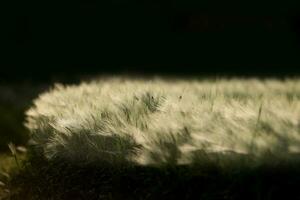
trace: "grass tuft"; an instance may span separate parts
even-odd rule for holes
[[[285,199],[288,195],[297,197],[300,178],[300,81],[296,79],[278,80],[235,79],[199,80],[167,80],[155,79],[150,81],[131,79],[112,78],[90,82],[84,82],[79,85],[56,85],[47,92],[43,93],[34,101],[34,105],[26,112],[27,117],[26,124],[31,133],[27,160],[21,163],[18,172],[3,184],[9,185],[10,199],[62,200],[67,199],[106,199],[110,200],[127,199],[242,199]],[[17,152],[18,148],[11,146],[12,152]],[[14,160],[10,155],[10,162]]]
[[[34,106],[27,111],[27,126],[31,132],[31,143],[40,154],[50,160],[58,158],[68,161],[83,163],[109,162],[113,164],[121,162],[137,165],[189,165],[195,163],[199,163],[199,159],[203,157],[203,153],[216,157],[215,161],[221,166],[229,162],[223,157],[235,157],[240,162],[240,157],[255,158],[254,166],[268,161],[264,155],[285,161],[289,157],[294,157],[300,153],[300,137],[299,132],[300,114],[300,81],[295,79],[279,80],[234,79],[200,80],[168,80],[156,79],[149,81],[114,78],[67,86],[56,85],[50,90],[40,95],[34,102]]]

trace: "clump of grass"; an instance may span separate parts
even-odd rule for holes
[[[19,159],[18,149],[11,145],[11,150],[16,156],[0,157],[0,169],[10,163],[18,172],[14,174],[8,173],[11,178],[2,179],[10,195],[3,199],[60,199],[223,199],[283,199],[290,195],[297,195],[300,178],[299,141],[300,81],[290,79],[281,81],[277,80],[235,79],[201,80],[164,80],[160,79],[146,80],[111,78],[89,82],[85,82],[79,85],[56,85],[47,92],[40,95],[34,102],[34,106],[27,111],[26,125],[30,131],[30,151],[25,162],[20,162],[18,169],[15,159]]]
[[[113,165],[126,164],[154,166],[203,165],[203,163],[215,163],[219,166],[226,168],[231,163],[254,166],[265,164],[272,160],[279,164],[287,162],[292,163],[299,161],[298,156],[300,149],[300,81],[295,79],[279,80],[234,79],[202,80],[169,80],[155,79],[146,81],[134,79],[111,78],[89,82],[85,82],[79,85],[56,85],[50,90],[40,95],[34,102],[34,106],[26,112],[27,118],[26,125],[31,133],[31,144],[37,153],[49,160],[63,160],[67,162],[86,164],[87,163],[107,163]]]

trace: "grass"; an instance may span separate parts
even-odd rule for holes
[[[71,165],[63,162],[52,162],[36,159],[30,163],[11,183],[15,188],[22,188],[18,192],[14,194],[13,199],[67,199],[129,199],[235,199],[284,199],[289,195],[297,196],[299,183],[299,168],[294,168],[288,167],[287,169],[275,167],[237,170],[225,173],[216,166],[211,166],[207,168],[182,166],[157,168],[158,167],[142,166],[125,167],[101,165],[79,166],[75,164]]]
[[[300,133],[300,81],[296,79],[277,80],[273,79],[260,80],[252,79],[219,79],[201,80],[153,79],[149,80],[118,78],[108,78],[75,85],[62,86],[58,84],[38,97],[27,113],[26,127],[30,130],[29,156],[23,164],[18,174],[11,179],[10,186],[20,189],[14,194],[13,199],[191,199],[282,199],[290,195],[298,195],[297,188],[300,183]]]
[[[10,190],[8,189],[8,185],[9,179],[11,175],[10,176],[11,169],[15,167],[13,159],[7,155],[0,155],[0,167],[1,165],[0,172],[0,199],[8,199],[10,195]]]
[[[18,187],[12,187],[11,184],[13,177],[20,173],[21,168],[22,170],[23,164],[21,167],[21,165],[26,158],[26,149],[23,147],[16,147],[12,144],[10,144],[12,152],[11,153],[1,153],[0,156],[0,199],[11,199],[11,196],[15,194],[13,193],[18,193],[17,188]]]
[[[108,162],[112,164],[116,162],[158,166],[165,165],[182,165],[200,162],[207,153],[215,156],[218,161],[224,157],[255,157],[255,164],[266,161],[266,157],[275,156],[280,162],[289,159],[295,161],[294,157],[300,152],[299,118],[300,104],[300,82],[296,80],[269,80],[261,81],[253,79],[249,80],[226,79],[194,81],[171,80],[167,81],[157,79],[149,81],[120,79],[116,78],[69,86],[56,85],[51,91],[42,94],[34,103],[36,105],[27,111],[27,126],[31,132],[32,145],[48,159],[60,159],[79,163]]]

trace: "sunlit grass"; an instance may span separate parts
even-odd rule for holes
[[[214,162],[222,166],[237,160],[242,164],[255,166],[264,163],[269,163],[272,159],[272,164],[286,162],[296,162],[300,151],[300,81],[296,79],[278,80],[269,79],[265,80],[244,79],[179,80],[171,79],[167,80],[157,79],[147,80],[119,78],[109,78],[80,84],[64,86],[57,84],[50,90],[40,95],[34,102],[34,106],[27,111],[27,120],[26,125],[31,131],[31,144],[38,154],[50,160],[58,159],[81,164],[96,163],[122,164],[126,163],[151,166],[195,164],[200,165],[204,163]]]

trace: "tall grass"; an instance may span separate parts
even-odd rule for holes
[[[235,79],[187,80],[172,79],[164,80],[159,78],[148,80],[117,78],[107,78],[75,85],[63,85],[57,84],[48,91],[40,95],[34,102],[34,106],[26,112],[27,119],[26,124],[31,133],[31,145],[37,154],[49,160],[62,160],[82,164],[90,163],[127,164],[154,166],[200,165],[204,163],[216,163],[220,166],[225,166],[229,163],[236,163],[255,166],[270,163],[297,162],[300,148],[300,80],[294,79],[279,80]]]

